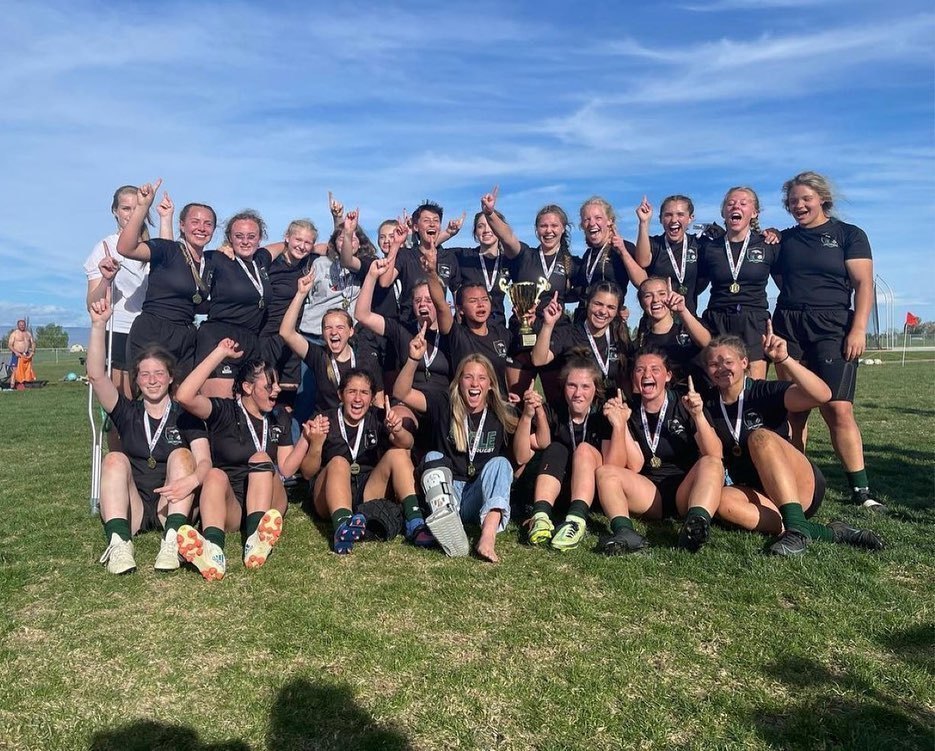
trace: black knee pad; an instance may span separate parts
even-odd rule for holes
[[[262,461],[256,462],[252,461],[247,464],[248,469],[248,473],[261,473],[265,472],[272,473],[276,470],[275,466],[272,461]]]
[[[545,474],[553,477],[560,482],[564,480],[567,472],[570,456],[569,449],[563,444],[553,440],[544,450],[539,468],[539,474]]]

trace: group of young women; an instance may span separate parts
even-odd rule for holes
[[[870,493],[853,406],[856,373],[872,299],[872,263],[865,233],[832,217],[833,198],[826,178],[803,172],[783,185],[783,201],[797,225],[782,232],[758,228],[759,199],[750,187],[730,188],[722,204],[723,230],[716,223],[693,235],[694,207],[687,196],[671,195],[661,205],[662,235],[649,236],[653,210],[645,197],[636,209],[639,231],[635,245],[618,235],[614,209],[604,198],[590,197],[579,210],[586,248],[581,258],[572,254],[568,216],[558,205],[544,206],[535,217],[536,248],[521,242],[497,206],[498,188],[483,196],[473,222],[476,247],[446,247],[465,217],[443,224],[443,209],[430,202],[379,227],[378,251],[360,227],[359,216],[328,196],[335,229],[322,245],[310,220],[292,221],[281,242],[264,244],[266,224],[256,211],[242,211],[227,221],[222,246],[209,252],[217,215],[208,204],[188,203],[173,226],[174,205],[166,192],[158,204],[160,239],[150,239],[146,226],[161,183],[118,189],[112,207],[119,231],[97,245],[86,263],[91,330],[88,377],[113,426],[103,469],[101,514],[108,546],[102,559],[113,574],[134,570],[132,534],[154,527],[165,530],[155,568],[177,569],[181,555],[210,580],[226,574],[225,533],[241,531],[246,568],[263,566],[280,535],[287,506],[284,483],[299,472],[309,482],[311,506],[333,524],[333,550],[345,555],[376,526],[389,530],[385,498],[398,503],[399,525],[413,545],[465,552],[440,526],[446,504],[463,521],[480,525],[476,555],[497,562],[496,537],[518,512],[529,544],[567,551],[581,544],[592,507],[598,504],[611,525],[598,549],[609,555],[642,551],[649,545],[630,518],[683,518],[677,545],[694,553],[709,539],[712,520],[773,535],[768,553],[794,556],[816,538],[878,550],[880,537],[836,521],[826,526],[810,521],[824,497],[824,477],[804,453],[807,414],[819,407],[858,504],[883,509]],[[528,310],[507,309],[510,285],[534,286],[538,297]],[[624,299],[628,282],[635,286],[643,315],[631,338]],[[771,277],[782,291],[771,318],[765,285]],[[698,295],[709,287],[709,304],[699,316]],[[765,381],[769,361],[781,380]]]

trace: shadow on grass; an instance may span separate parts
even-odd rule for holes
[[[379,724],[357,704],[349,687],[343,684],[330,682],[314,683],[305,679],[297,679],[286,684],[278,693],[271,709],[266,747],[270,751],[347,750],[364,751],[406,751],[412,747],[405,735],[395,727]],[[189,727],[148,720],[139,720],[113,729],[96,732],[90,740],[89,751],[253,751],[252,747],[241,739],[208,744],[201,740],[197,731]]]
[[[405,735],[396,727],[379,724],[365,711],[356,704],[351,691],[346,685],[331,682],[313,683],[305,679],[296,679],[285,685],[280,691],[272,708],[267,746],[270,751],[297,751],[301,749],[349,749],[390,751],[410,749],[411,745]]]
[[[931,749],[931,730],[935,715],[922,704],[909,698],[890,695],[851,672],[834,672],[818,662],[808,658],[790,656],[765,668],[767,674],[786,684],[795,698],[785,705],[773,702],[760,707],[752,714],[751,722],[763,740],[776,748],[836,748],[859,749]]]

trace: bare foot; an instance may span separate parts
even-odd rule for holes
[[[482,537],[478,542],[475,550],[479,557],[484,560],[495,563],[498,563],[500,560],[495,551],[495,540],[486,540]]]

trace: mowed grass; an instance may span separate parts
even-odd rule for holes
[[[503,561],[498,567],[393,543],[360,545],[349,558],[329,553],[328,529],[293,504],[277,552],[262,570],[248,573],[240,562],[236,534],[228,538],[229,576],[220,583],[206,583],[190,569],[159,576],[151,568],[159,542],[155,534],[136,538],[138,573],[113,578],[96,561],[105,546],[99,520],[88,515],[89,436],[85,387],[56,380],[78,366],[64,361],[37,374],[52,381],[46,389],[0,395],[0,507],[4,524],[0,557],[0,749],[713,749],[932,749],[935,722],[933,434],[935,364],[919,363],[862,368],[858,410],[873,484],[887,495],[892,513],[880,518],[844,505],[843,480],[820,419],[812,419],[811,453],[828,477],[830,489],[820,519],[840,518],[880,531],[889,547],[879,555],[816,543],[802,560],[769,560],[758,536],[719,529],[697,557],[674,550],[676,524],[636,525],[655,545],[647,556],[609,559],[593,554],[602,517],[581,549],[562,555],[523,546],[514,525],[497,542]]]

